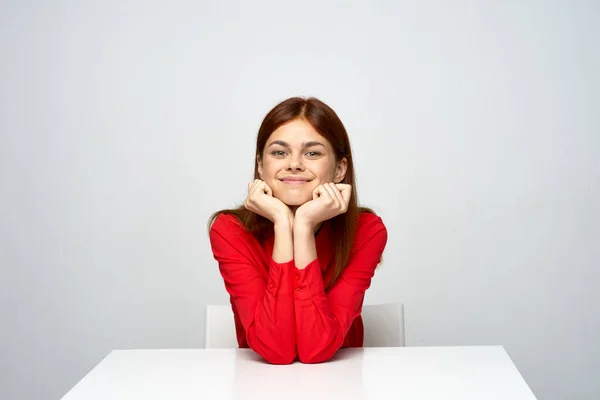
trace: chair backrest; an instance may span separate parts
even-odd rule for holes
[[[212,348],[237,348],[238,346],[235,328],[234,317],[231,305],[207,305],[205,311],[205,348],[209,349]]]
[[[390,304],[364,305],[362,309],[362,316],[364,327],[364,347],[400,347],[405,346],[404,319],[403,304],[397,303]],[[233,312],[230,305],[207,305],[205,312],[205,348],[238,348]]]
[[[392,303],[390,304],[363,305],[362,312],[362,316],[364,327],[364,347],[405,347],[404,308],[402,303]]]

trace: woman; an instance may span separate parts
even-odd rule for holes
[[[358,206],[352,157],[348,135],[340,119],[329,106],[317,99],[293,97],[280,103],[267,114],[260,127],[257,138],[254,180],[248,186],[248,194],[243,206],[236,209],[218,211],[209,220],[209,233],[213,254],[218,263],[232,305],[239,347],[251,348],[269,362],[276,364],[289,364],[297,359],[308,364],[329,360],[341,347],[363,347],[363,327],[360,315],[365,292],[379,263],[387,241],[387,231],[381,219],[370,210]]]

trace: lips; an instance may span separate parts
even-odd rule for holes
[[[303,184],[309,182],[310,180],[306,178],[296,177],[288,177],[280,179],[283,183],[290,184]]]
[[[300,183],[309,182],[310,180],[306,178],[296,177],[288,177],[284,178],[279,179],[284,182],[298,182]]]

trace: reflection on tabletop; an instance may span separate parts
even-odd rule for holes
[[[297,362],[290,365],[272,365],[267,363],[258,355],[250,351],[236,353],[235,366],[234,390],[233,399],[300,399],[304,400],[327,399],[361,400],[367,398],[364,392],[362,374],[364,353],[362,348],[341,349],[330,361],[317,364],[304,364]]]

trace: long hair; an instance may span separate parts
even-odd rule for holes
[[[351,185],[351,198],[346,212],[328,220],[331,224],[332,239],[335,246],[335,255],[332,260],[333,270],[331,277],[325,289],[329,290],[337,280],[348,263],[357,227],[358,218],[362,212],[375,213],[371,209],[358,206],[358,202],[352,153],[348,135],[343,124],[333,109],[323,102],[316,98],[292,97],[275,106],[265,117],[259,129],[256,141],[254,179],[259,179],[257,156],[262,159],[264,148],[270,135],[281,126],[288,122],[298,119],[303,119],[312,125],[316,131],[329,141],[334,150],[336,163],[344,157],[347,159],[347,170],[342,183]],[[267,219],[246,209],[243,204],[237,208],[221,210],[214,213],[210,218],[208,224],[209,231],[216,218],[222,213],[235,215],[249,232],[253,234],[261,242],[274,225]]]

